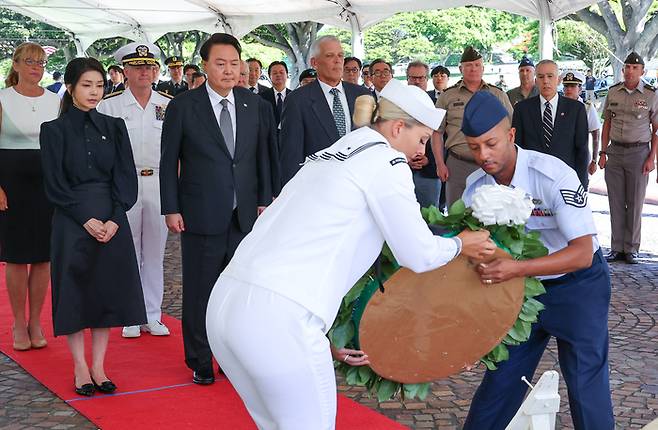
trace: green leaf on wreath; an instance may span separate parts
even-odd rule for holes
[[[485,357],[484,357],[480,360],[486,365],[487,369],[492,371],[497,369],[497,367],[493,361]]]
[[[347,384],[352,385],[357,385],[359,381],[359,367],[350,367],[347,371],[345,375],[346,380]]]
[[[537,296],[546,293],[545,289],[541,283],[537,278],[525,277],[525,296],[529,298]]]
[[[383,379],[377,391],[377,395],[379,402],[383,402],[388,400],[392,398],[395,393],[397,392],[400,387],[399,383],[389,380]]]
[[[507,348],[504,344],[498,344],[491,352],[492,356],[495,361],[495,362],[499,362],[507,360],[509,357],[509,352]]]
[[[461,217],[463,217],[464,213],[465,213],[466,209],[465,203],[460,199],[459,199],[453,203],[450,207],[448,211],[448,215],[457,215]]]
[[[353,339],[355,332],[353,322],[352,324],[351,320],[344,324],[336,327],[332,330],[331,334],[330,339],[333,345],[338,349],[343,348]]]
[[[371,369],[370,367],[366,366],[360,366],[358,372],[358,385],[362,386],[367,384],[367,383],[371,378],[375,376],[375,374]]]

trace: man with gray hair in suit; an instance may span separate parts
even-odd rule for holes
[[[329,35],[318,38],[311,47],[311,65],[317,72],[317,80],[292,92],[287,96],[281,116],[280,150],[282,185],[286,183],[294,176],[307,156],[328,147],[354,128],[351,120],[354,109],[355,100],[358,96],[370,94],[366,88],[342,81],[344,57],[344,51],[338,38]]]

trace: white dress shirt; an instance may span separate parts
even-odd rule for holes
[[[549,102],[551,106],[552,119],[552,123],[554,126],[555,122],[556,114],[559,95],[556,93],[552,99]],[[545,104],[547,101],[540,93],[540,107],[541,119],[543,119],[543,117],[545,109]]]
[[[274,97],[275,105],[278,101],[279,93],[281,96],[282,102],[284,102],[286,97],[287,89],[288,88],[285,88],[280,92],[273,88],[274,93]]]
[[[151,95],[145,109],[141,106],[129,88],[121,94],[102,100],[97,107],[98,112],[124,120],[129,136],[136,168],[140,170],[145,169],[153,169],[157,171],[159,167],[161,151],[161,141],[162,127],[167,106],[171,99],[155,91],[151,91]]]
[[[369,127],[363,127],[346,135],[328,148],[315,154],[286,185],[278,197],[257,220],[251,232],[243,240],[220,278],[228,277],[270,290],[301,305],[324,321],[326,331],[331,327],[344,296],[375,261],[386,241],[399,264],[417,272],[432,270],[452,260],[459,251],[456,241],[432,235],[423,219],[415,196],[412,175],[404,154],[391,147],[383,136]]]
[[[345,92],[341,81],[336,87],[332,87],[318,79],[318,81],[324,94],[330,109],[333,113],[333,100],[334,96],[330,92],[332,88],[338,89],[339,93],[340,100],[342,105],[345,116],[346,133],[349,133],[351,130],[351,116]]]
[[[208,82],[206,82],[206,86],[210,101],[212,107],[217,121],[217,124],[220,125],[220,115],[223,108],[221,102],[224,98],[228,100],[227,106],[231,119],[233,134],[234,141],[237,145],[236,138],[236,111],[234,94],[231,88],[229,94],[225,97],[224,97],[219,94],[212,89]]]

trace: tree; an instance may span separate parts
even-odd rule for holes
[[[633,50],[646,59],[652,58],[658,50],[658,4],[652,0],[609,0],[607,1],[600,1],[594,6],[577,12],[572,18],[584,22],[606,38],[608,46],[613,54],[610,58],[614,73],[615,79],[620,80],[624,58]]]
[[[608,64],[608,55],[606,49],[606,39],[600,34],[595,32],[584,23],[565,18],[556,23],[557,29],[557,49],[560,54],[574,57],[583,60],[589,69],[593,71],[596,76],[600,75]]]
[[[248,42],[257,42],[263,45],[279,49],[283,52],[292,64],[290,72],[292,85],[295,86],[300,72],[309,67],[310,61],[310,50],[311,46],[316,39],[318,31],[323,27],[323,24],[310,21],[282,24],[274,24],[261,26],[246,35],[243,39]]]

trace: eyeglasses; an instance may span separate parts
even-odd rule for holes
[[[388,70],[380,70],[382,71],[377,71],[373,73],[374,76],[379,77],[387,77],[391,76],[391,72]]]
[[[368,76],[370,75],[369,71],[365,70],[362,71],[362,76]]]
[[[45,67],[46,63],[47,65],[47,60],[37,60],[29,59],[30,58],[23,60],[26,65],[31,67],[34,66]]]
[[[353,68],[344,68],[344,72],[351,73],[357,73],[359,72],[359,68],[355,68],[357,67]]]
[[[413,76],[409,75],[408,77],[407,75],[407,80],[419,80],[417,81],[426,80],[427,78],[427,77],[422,75],[418,76]]]

